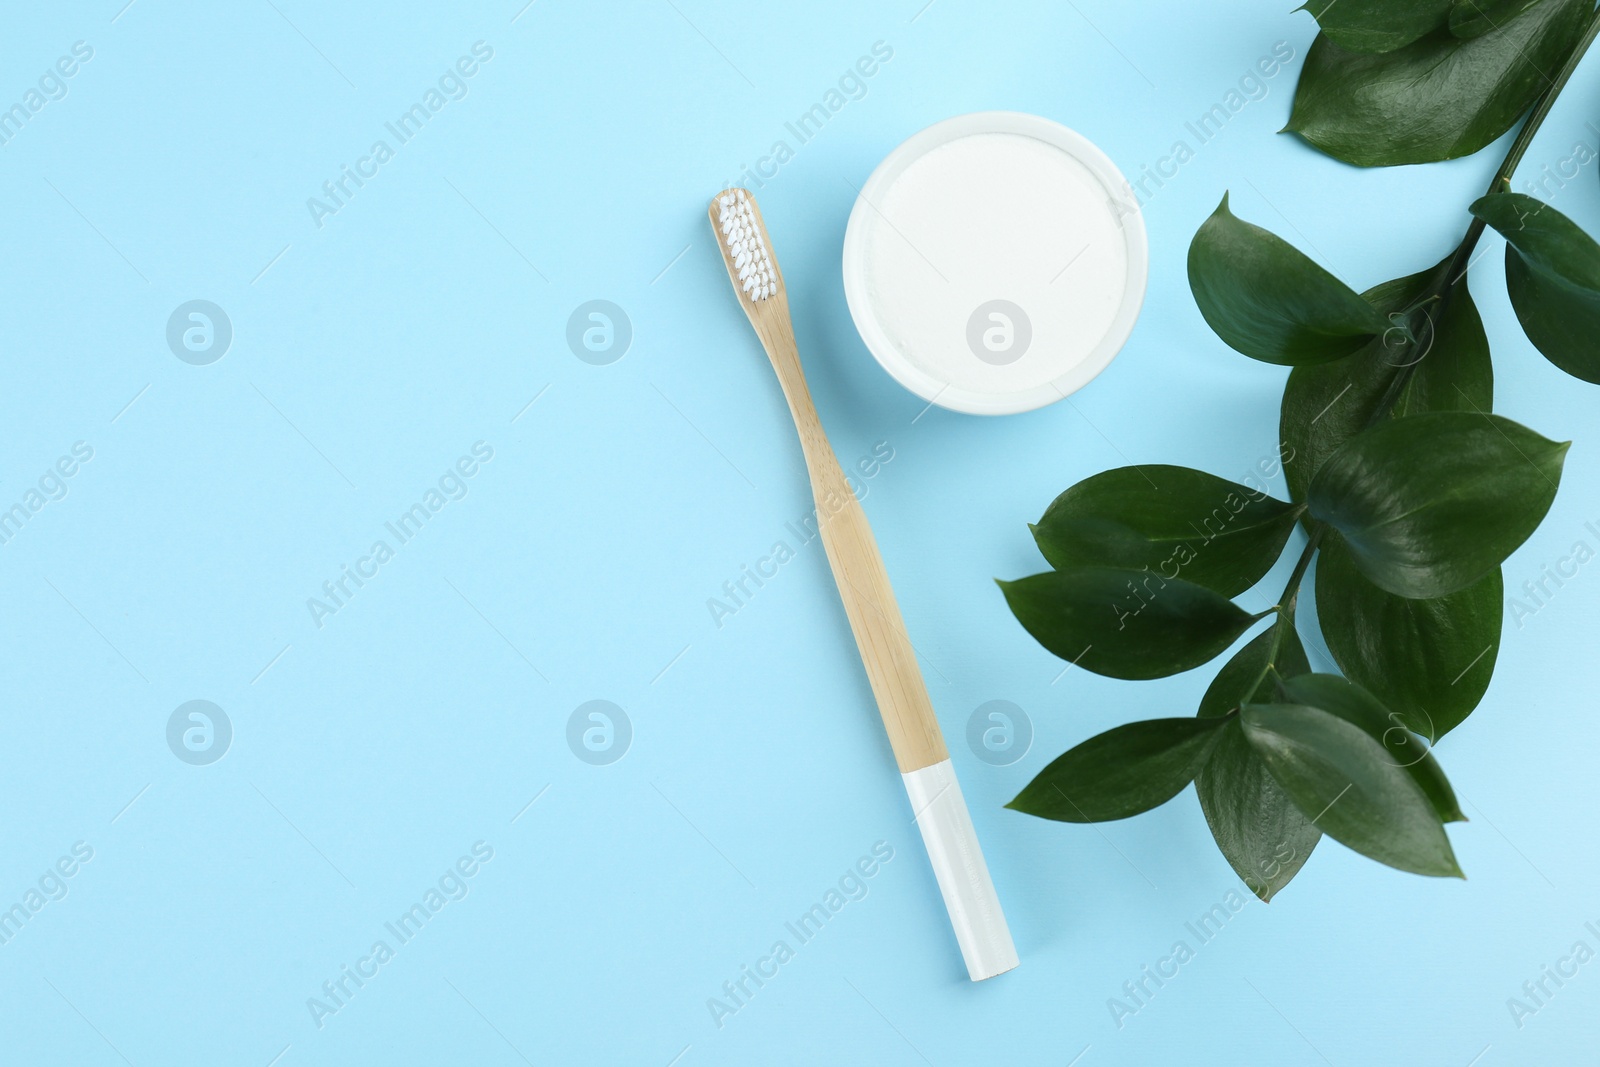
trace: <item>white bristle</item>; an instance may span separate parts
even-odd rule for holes
[[[751,202],[743,190],[735,190],[718,198],[720,227],[741,289],[754,301],[763,301],[777,294],[776,270],[756,221]]]

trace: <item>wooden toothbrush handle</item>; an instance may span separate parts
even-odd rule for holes
[[[768,346],[797,426],[816,504],[819,532],[901,774],[918,770],[948,759],[948,753],[878,547],[863,509],[854,494],[825,435],[792,346],[779,339],[779,346],[790,350],[780,355]]]
[[[948,752],[873,533],[859,501],[850,493],[831,450],[824,459],[843,488],[843,505],[838,507],[837,493],[823,491],[815,466],[812,470],[822,540],[901,774],[917,770],[948,759]]]
[[[853,493],[826,439],[795,360],[791,372],[779,371],[800,434],[816,500],[819,530],[919,828],[970,979],[978,982],[1018,966],[1017,952],[934,713],[878,548],[862,507]]]

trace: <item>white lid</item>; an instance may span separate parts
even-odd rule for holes
[[[914,135],[887,156],[863,186],[852,211],[844,241],[843,278],[848,305],[861,338],[884,369],[913,393],[946,408],[976,414],[1005,414],[1035,409],[1071,394],[1103,370],[1128,339],[1142,304],[1148,273],[1147,239],[1137,200],[1116,166],[1086,138],[1046,118],[1013,112],[984,112],[947,119]]]

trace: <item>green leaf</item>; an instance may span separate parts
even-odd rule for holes
[[[1028,814],[1064,822],[1083,823],[1121,819],[1147,811],[1171,799],[1194,779],[1221,733],[1222,720],[1169,717],[1126,724],[1092,737],[1052,761],[1006,807]]]
[[[1396,325],[1359,352],[1340,361],[1293,369],[1285,390],[1280,417],[1280,439],[1285,475],[1292,499],[1303,501],[1313,475],[1329,455],[1367,425],[1402,368],[1414,365],[1389,415],[1396,417],[1436,410],[1491,411],[1493,404],[1493,373],[1488,339],[1464,277],[1455,285],[1441,310],[1438,301],[1418,302],[1447,267],[1446,261],[1433,269],[1378,285],[1362,295]]]
[[[1220,205],[1195,234],[1188,255],[1189,282],[1198,306],[1208,324],[1226,344],[1246,355],[1270,363],[1288,365],[1317,363],[1349,355],[1386,330],[1390,324],[1354,291],[1275,234],[1234,217],[1225,195]]]
[[[1164,677],[1197,667],[1221,653],[1260,616],[1252,616],[1213,590],[1180,579],[1168,580],[1142,570],[1108,567],[1083,567],[998,582],[1015,617],[1036,640],[1052,653],[1097,674],[1123,679],[1139,680]]]
[[[1402,48],[1377,55],[1349,51],[1322,34],[1314,41],[1302,68],[1288,129],[1328,155],[1362,167],[1433,162],[1473,154],[1509,130],[1548,85],[1548,76],[1562,65],[1594,8],[1591,0],[1541,0],[1503,23],[1498,30],[1466,41],[1441,28]]]
[[[1176,465],[1115,468],[1081,481],[1058,496],[1032,530],[1042,554],[1058,571],[1085,565],[1107,565],[1150,570],[1166,578],[1180,577],[1231,598],[1253,586],[1276,561],[1303,508],[1209,474]]]
[[[1356,52],[1379,53],[1392,51],[1414,41],[1444,24],[1451,11],[1453,0],[1308,0],[1303,7],[1317,19],[1323,33],[1343,47]]]
[[[1481,701],[1492,675],[1500,644],[1504,601],[1503,579],[1498,567],[1476,582],[1444,597],[1411,600],[1393,595],[1365,579],[1341,539],[1333,534],[1321,544],[1315,580],[1317,612],[1325,642],[1342,672],[1376,696],[1412,730],[1435,741],[1463,721]]]
[[[1552,504],[1569,443],[1555,443],[1514,422],[1496,415],[1437,412],[1398,418],[1358,434],[1329,456],[1312,481],[1307,496],[1310,515],[1343,534],[1357,568],[1379,587],[1407,598],[1440,598],[1475,583],[1495,568],[1533,532]]]
[[[1358,852],[1393,867],[1419,874],[1461,877],[1461,872],[1435,809],[1410,773],[1390,759],[1383,746],[1358,726],[1319,708],[1289,704],[1248,704],[1239,716],[1245,735],[1279,783],[1322,831]]]
[[[1510,20],[1542,0],[1454,0],[1448,19],[1448,26],[1452,35],[1464,39],[1470,39],[1498,29]]]
[[[1246,739],[1236,716],[1227,720],[1213,750],[1194,781],[1204,815],[1220,851],[1245,884],[1263,901],[1269,901],[1302,867],[1322,835],[1268,771],[1265,763]],[[1272,627],[1248,643],[1223,667],[1200,702],[1199,717],[1222,718],[1243,704],[1271,701],[1276,680],[1267,672],[1270,664],[1281,677],[1309,673],[1305,652],[1293,627]]]
[[[1297,632],[1292,625],[1282,626],[1275,620],[1274,626],[1255,637],[1224,665],[1203,696],[1197,714],[1202,717],[1222,717],[1248,703],[1269,702],[1275,690],[1274,672],[1281,678],[1310,672],[1309,662]]]
[[[1441,822],[1465,821],[1454,792],[1438,763],[1425,743],[1410,732],[1403,720],[1369,692],[1349,680],[1330,674],[1307,674],[1282,682],[1281,700],[1323,710],[1361,728],[1381,746],[1389,760],[1409,773],[1426,796]]]
[[[1536,348],[1557,367],[1587,382],[1600,383],[1600,260],[1600,246],[1566,216],[1539,200],[1521,193],[1499,193],[1482,198],[1472,205],[1472,212],[1507,239],[1506,264],[1507,291],[1522,327]]]

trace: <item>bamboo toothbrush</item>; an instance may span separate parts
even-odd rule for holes
[[[870,526],[829,445],[803,375],[789,312],[786,288],[754,198],[744,189],[729,189],[711,201],[709,215],[736,293],[776,372],[798,432],[817,507],[818,523],[825,550],[971,980],[982,980],[1016,967],[1018,959]]]

